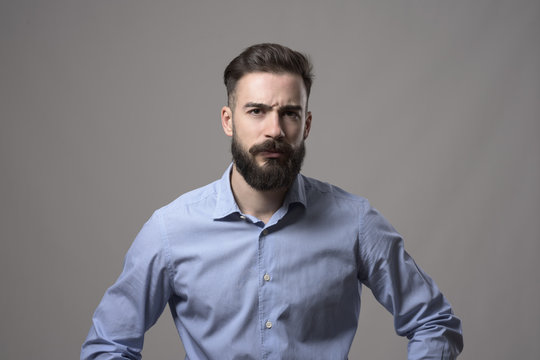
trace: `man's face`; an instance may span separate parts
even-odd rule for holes
[[[309,133],[311,121],[311,115],[306,108],[307,99],[305,87],[300,76],[287,73],[278,74],[261,72],[255,72],[243,76],[237,83],[235,94],[234,109],[227,107],[222,108],[222,123],[226,134],[233,137],[231,148],[235,167],[249,185],[258,190],[264,191],[285,188],[290,185],[300,170],[305,152],[304,141]]]

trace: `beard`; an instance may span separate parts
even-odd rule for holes
[[[305,155],[305,146],[304,139],[296,149],[286,142],[270,139],[261,144],[254,145],[247,151],[243,150],[242,146],[239,142],[234,132],[231,147],[232,156],[235,166],[238,171],[249,185],[253,188],[259,191],[266,191],[287,188],[293,183],[296,177],[300,172]],[[282,156],[278,158],[268,158],[262,166],[258,165],[255,159],[255,155],[265,151],[276,151],[282,153]]]

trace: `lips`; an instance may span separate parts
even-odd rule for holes
[[[269,158],[278,158],[282,156],[283,154],[282,152],[274,151],[263,151],[258,153],[264,157]]]

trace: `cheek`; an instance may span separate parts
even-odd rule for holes
[[[252,137],[253,137],[254,131],[253,127],[249,127],[244,124],[241,120],[237,120],[237,121],[232,124],[234,124],[233,128],[233,132],[236,137],[240,142],[245,143],[249,142]]]
[[[296,124],[292,124],[286,128],[286,136],[289,141],[293,144],[295,144],[299,143],[303,140],[304,136],[304,127]]]
[[[250,140],[256,138],[261,135],[264,131],[264,122],[261,121],[257,122],[249,119],[239,118],[235,124],[234,129],[242,139]]]
[[[235,131],[233,135],[233,140],[238,144],[239,148],[246,152],[248,152],[251,147],[255,144],[257,143],[257,139],[254,140],[250,135],[245,132],[239,131]]]

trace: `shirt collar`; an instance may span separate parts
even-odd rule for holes
[[[221,178],[217,183],[217,194],[216,205],[213,214],[214,220],[223,219],[235,213],[240,214],[241,212],[234,198],[230,182],[230,176],[233,164],[231,163],[226,170]],[[304,179],[302,175],[298,174],[295,180],[291,186],[285,197],[283,206],[288,208],[291,204],[298,203],[306,207],[306,197],[304,183]]]
[[[240,213],[240,210],[234,198],[231,187],[230,180],[230,176],[232,169],[233,164],[231,163],[227,168],[221,178],[217,183],[217,195],[216,204],[213,215],[214,220],[221,219],[226,217],[234,213]]]

